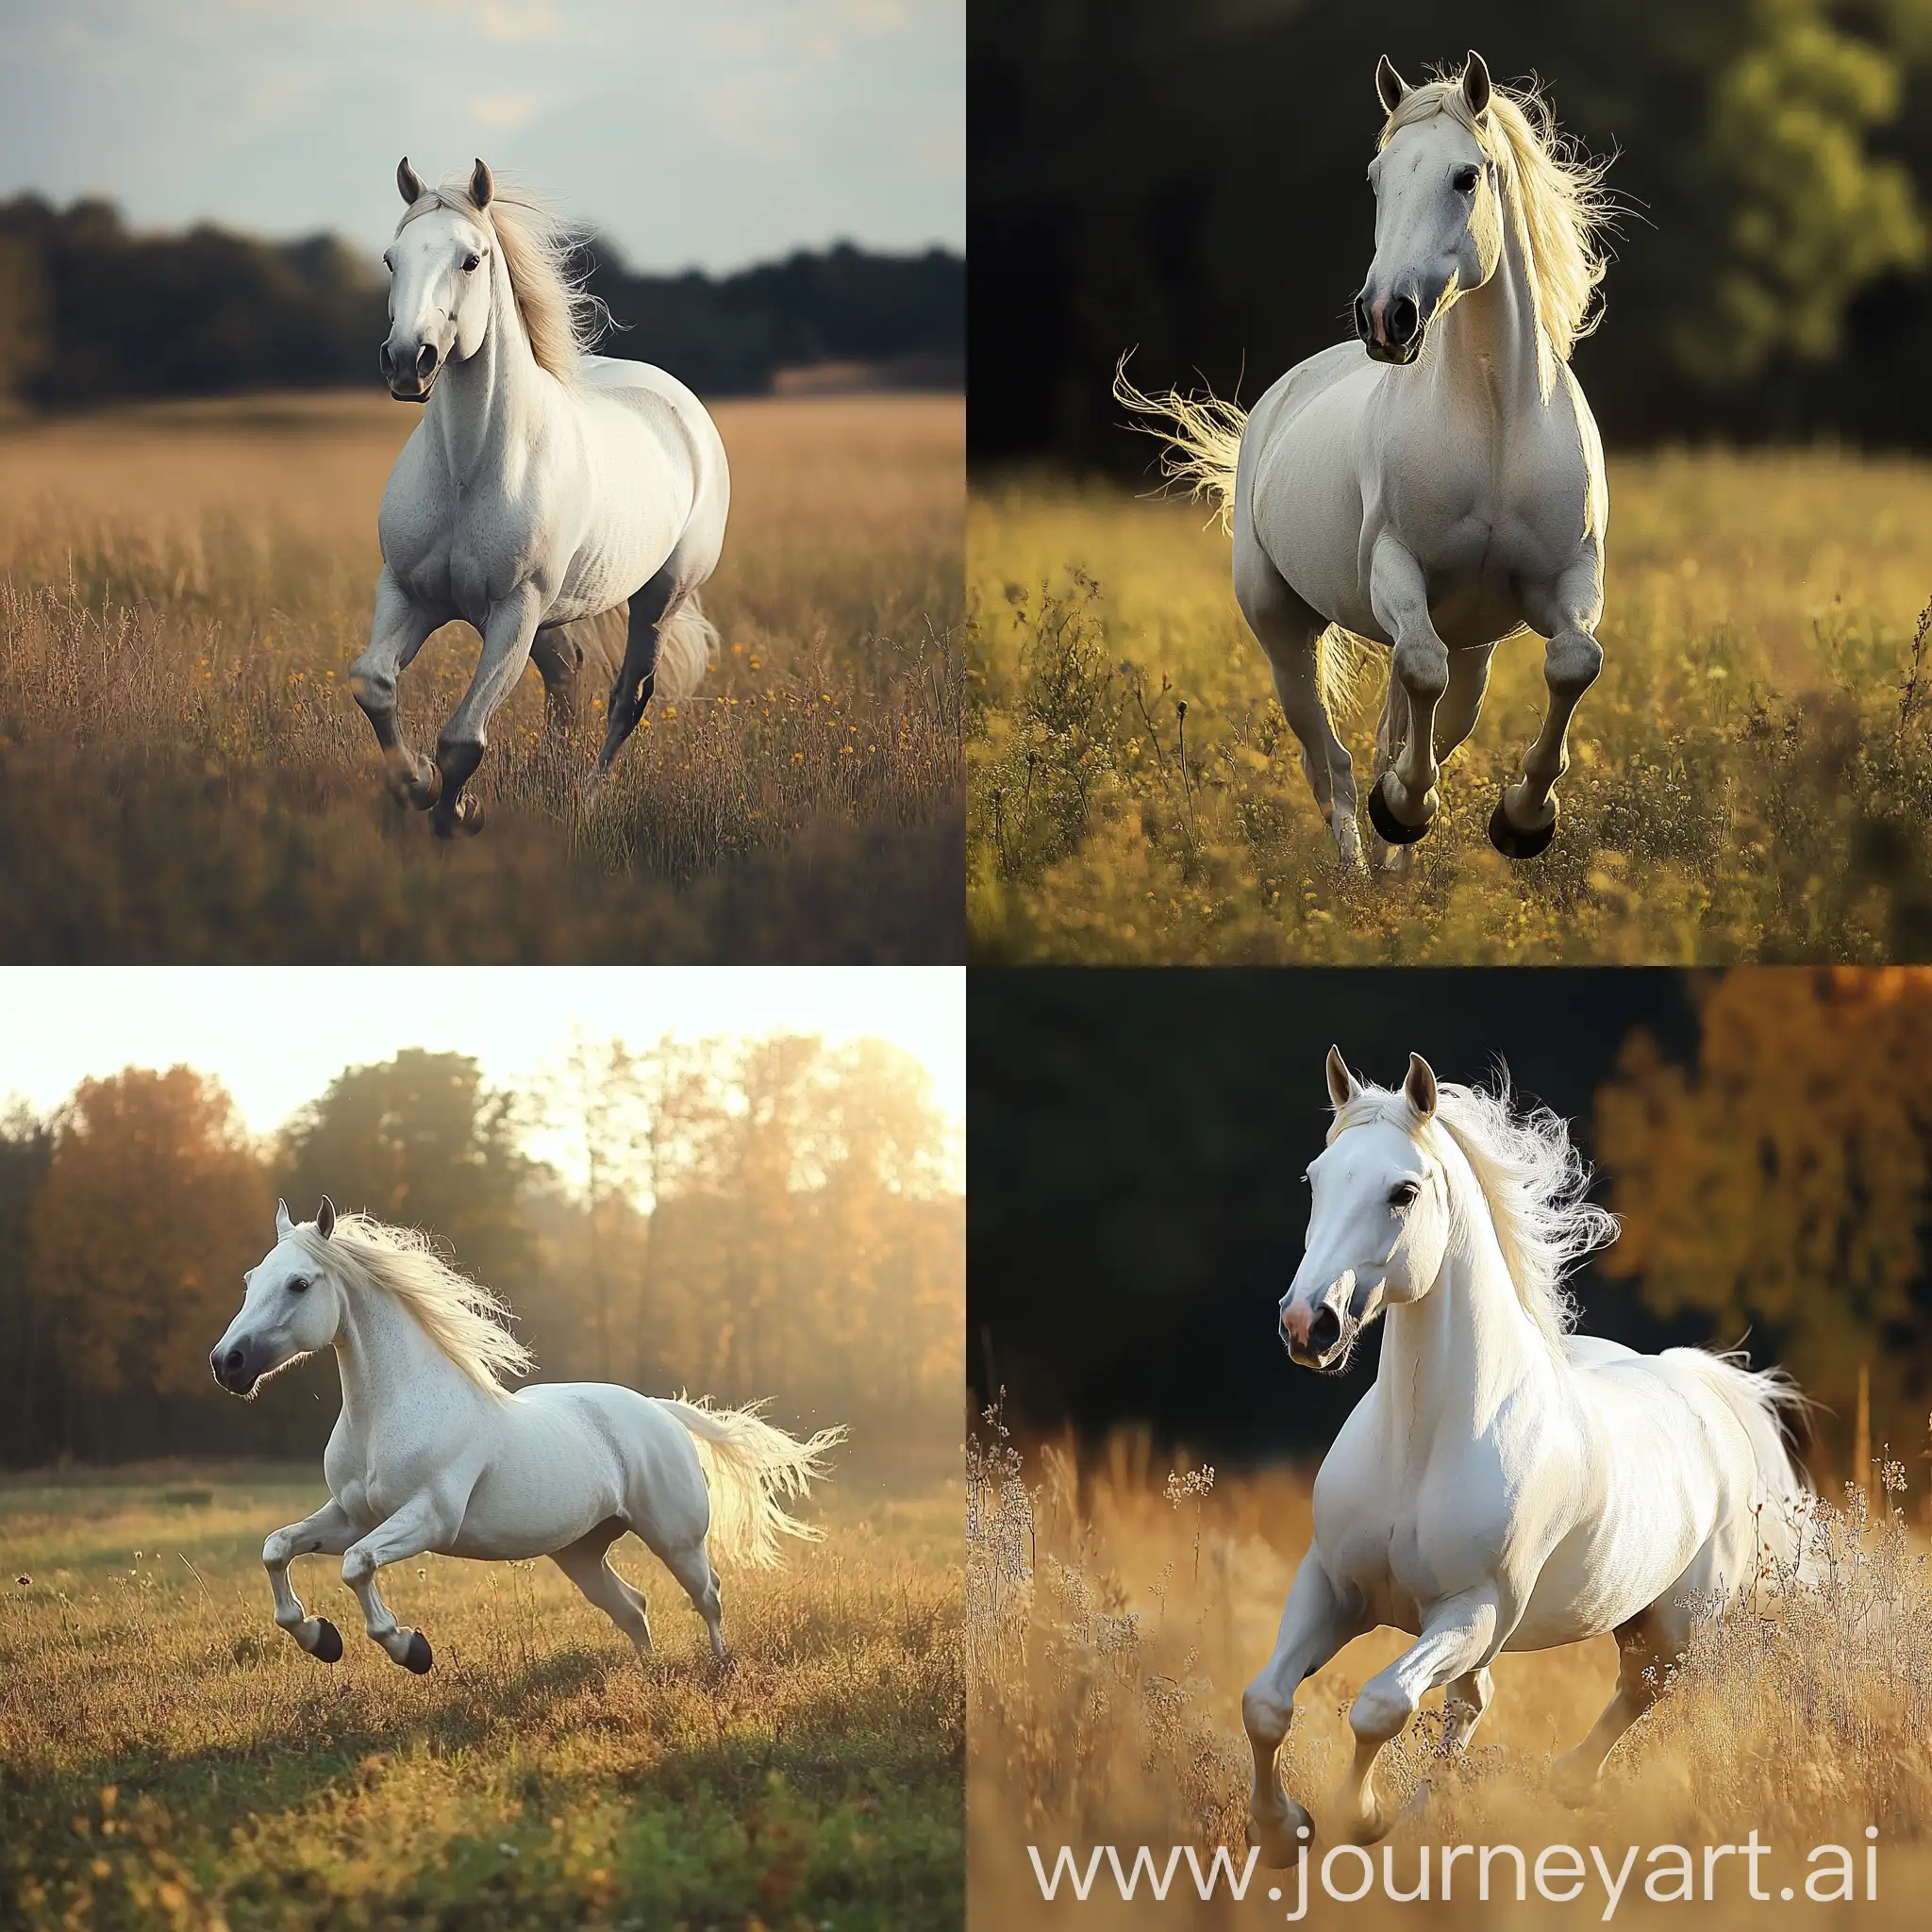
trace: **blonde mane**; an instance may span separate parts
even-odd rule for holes
[[[1616,1240],[1616,1216],[1587,1199],[1593,1171],[1573,1143],[1567,1123],[1545,1107],[1517,1111],[1506,1070],[1499,1068],[1494,1091],[1439,1082],[1437,1110],[1428,1124],[1419,1123],[1404,1092],[1364,1084],[1336,1114],[1327,1140],[1372,1120],[1388,1120],[1427,1149],[1432,1136],[1444,1135],[1467,1163],[1521,1303],[1551,1347],[1559,1349],[1579,1313],[1567,1287],[1568,1276],[1590,1254]],[[1466,1223],[1474,1205],[1452,1188],[1452,1212]]]
[[[1601,185],[1609,162],[1588,158],[1575,142],[1558,132],[1550,109],[1534,85],[1521,92],[1495,85],[1481,117],[1471,115],[1459,74],[1417,84],[1403,96],[1383,125],[1378,149],[1402,129],[1441,112],[1464,126],[1500,171],[1506,217],[1511,222],[1529,270],[1537,325],[1540,390],[1546,400],[1555,383],[1557,363],[1568,361],[1576,341],[1595,328],[1603,311],[1596,295],[1608,260],[1603,239],[1615,206]]]
[[[567,382],[576,375],[579,358],[593,347],[609,321],[608,308],[585,285],[588,270],[576,265],[581,234],[523,189],[498,181],[487,208],[478,209],[471,196],[467,180],[453,178],[426,191],[404,214],[395,230],[438,208],[458,212],[491,228],[496,237],[520,318],[537,365]]]
[[[400,1301],[441,1351],[481,1387],[501,1393],[501,1376],[526,1374],[535,1366],[532,1353],[502,1324],[514,1317],[498,1295],[462,1274],[437,1253],[432,1237],[421,1231],[387,1225],[361,1212],[339,1214],[331,1235],[325,1240],[312,1224],[302,1224],[295,1232],[308,1255],[352,1292],[382,1291]]]

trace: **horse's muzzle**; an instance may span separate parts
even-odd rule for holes
[[[210,1355],[210,1365],[216,1380],[227,1391],[242,1396],[250,1395],[259,1378],[259,1371],[253,1359],[253,1351],[245,1344],[236,1343],[225,1350],[218,1346]]]
[[[1355,329],[1372,360],[1400,366],[1413,362],[1422,349],[1425,329],[1422,308],[1413,293],[1405,290],[1381,302],[1372,304],[1366,292],[1357,296],[1353,308]]]
[[[386,341],[379,352],[379,367],[392,399],[421,405],[428,400],[441,372],[441,358],[433,344],[425,343],[418,346],[410,361],[398,361]]]

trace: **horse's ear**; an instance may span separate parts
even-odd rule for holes
[[[399,161],[396,177],[399,192],[406,205],[412,207],[427,192],[425,185],[412,168],[406,156]]]
[[[1385,54],[1379,58],[1375,75],[1375,85],[1378,97],[1386,112],[1392,114],[1409,90],[1407,84]]]
[[[285,1200],[278,1199],[276,1206],[276,1227],[278,1240],[285,1239],[292,1231],[294,1224]]]
[[[490,170],[484,161],[479,157],[475,162],[470,187],[470,195],[474,204],[479,210],[488,207],[493,195],[493,178]]]
[[[1490,73],[1480,54],[1471,49],[1461,78],[1461,87],[1466,105],[1473,117],[1480,117],[1490,104],[1492,90]]]
[[[1326,1080],[1333,1106],[1338,1109],[1343,1108],[1358,1091],[1357,1084],[1346,1064],[1338,1046],[1330,1046],[1325,1064]]]
[[[1411,1053],[1405,1087],[1405,1094],[1419,1122],[1427,1122],[1436,1112],[1439,1097],[1437,1079],[1430,1066],[1420,1055]]]
[[[323,1195],[316,1216],[316,1224],[321,1238],[325,1241],[331,1237],[336,1222],[336,1211],[329,1197]]]

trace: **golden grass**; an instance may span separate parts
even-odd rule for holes
[[[733,523],[708,605],[725,640],[721,664],[694,702],[653,708],[603,793],[587,809],[576,790],[601,738],[602,693],[588,690],[575,743],[548,741],[534,670],[499,715],[478,781],[492,822],[483,839],[436,850],[425,821],[388,805],[372,738],[341,684],[368,636],[379,492],[414,416],[388,400],[335,397],[158,407],[15,428],[0,438],[0,788],[12,829],[0,884],[0,957],[471,959],[667,957],[958,958],[962,410],[955,398],[872,398],[730,403],[717,412],[734,464]],[[458,625],[432,640],[401,684],[406,731],[430,744],[475,667],[475,634]]]
[[[1663,962],[1921,957],[1932,949],[1928,669],[1913,647],[1915,617],[1932,594],[1932,465],[1824,455],[1675,454],[1612,461],[1605,674],[1577,712],[1558,839],[1545,858],[1515,867],[1491,850],[1485,826],[1544,707],[1540,641],[1525,636],[1501,645],[1478,731],[1446,768],[1442,813],[1410,875],[1343,885],[1257,644],[1232,599],[1226,540],[1197,507],[1141,500],[1108,487],[1019,479],[977,493],[969,512],[969,924],[974,958],[990,960],[1591,960]],[[1380,681],[1343,731],[1366,774]]]
[[[1241,1727],[1241,1691],[1269,1656],[1291,1576],[1312,1535],[1307,1477],[1285,1470],[1190,1485],[1152,1459],[1145,1438],[1124,1437],[1081,1462],[1071,1445],[1048,1445],[1027,1463],[995,1439],[970,1458],[968,1576],[970,1894],[974,1925],[1028,1924],[1046,1916],[1026,1852],[1114,1845],[1129,1867],[1135,1847],[1196,1846],[1204,1872],[1217,1843],[1244,1864],[1250,1757]],[[1583,1738],[1610,1694],[1617,1670],[1612,1641],[1497,1659],[1495,1699],[1465,1759],[1438,1751],[1440,1694],[1384,1759],[1384,1776],[1403,1794],[1427,1782],[1426,1815],[1391,1835],[1399,1884],[1413,1886],[1422,1844],[1486,1844],[1604,1846],[1614,1870],[1628,1846],[1738,1844],[1754,1826],[1774,1850],[1765,1881],[1804,1885],[1806,1851],[1827,1842],[1857,1848],[1861,1900],[1846,1916],[1874,1925],[1918,1924],[1921,1884],[1932,1876],[1932,1614],[1922,1546],[1896,1516],[1867,1523],[1857,1502],[1824,1518],[1831,1547],[1823,1594],[1778,1607],[1768,1591],[1749,1609],[1706,1626],[1665,1696],[1612,1753],[1598,1800],[1575,1813],[1548,1793],[1547,1763]],[[1320,1859],[1324,1814],[1353,1752],[1345,1714],[1360,1686],[1410,1641],[1385,1630],[1354,1641],[1302,1687],[1285,1763],[1287,1787],[1314,1811]],[[1124,1907],[1106,1868],[1090,1911],[1097,1923],[1178,1927],[1267,1921],[1270,1875],[1257,1868],[1245,1907],[1202,1907],[1184,1865],[1167,1905]],[[1754,1924],[1740,1864],[1733,1860],[1696,1922],[1735,1927]],[[1374,1896],[1347,1914],[1316,1892],[1309,1922],[1408,1923]],[[1487,1924],[1512,1907],[1461,1896],[1443,1907],[1439,1890],[1424,1918]],[[1597,1923],[1606,1900],[1594,1878],[1568,1914],[1531,1903],[1530,1922]],[[1864,1827],[1880,1826],[1880,1902],[1862,1903]],[[1646,1904],[1642,1856],[1617,1922],[1670,1917]],[[1825,1923],[1801,1895],[1779,1922]],[[1357,1883],[1352,1859],[1337,1884]]]
[[[33,1925],[559,1924],[895,1928],[958,1925],[962,1908],[962,1683],[958,1481],[896,1493],[852,1478],[824,1491],[825,1542],[789,1551],[783,1570],[724,1575],[728,1671],[712,1668],[702,1624],[664,1571],[629,1541],[615,1558],[650,1599],[658,1651],[651,1665],[546,1562],[482,1566],[429,1557],[383,1572],[386,1599],[432,1639],[436,1668],[421,1679],[400,1671],[363,1636],[356,1606],[325,1558],[295,1566],[305,1604],[339,1624],[346,1656],[331,1668],[304,1656],[274,1624],[258,1558],[261,1538],[320,1500],[317,1477],[216,1470],[0,1486],[0,1919]]]

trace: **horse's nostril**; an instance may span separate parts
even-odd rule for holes
[[[386,380],[391,377],[393,371],[392,358],[388,343],[384,341],[379,350],[378,360],[379,372]]]
[[[419,378],[426,378],[437,368],[438,353],[434,345],[425,343],[419,349],[416,358],[416,371]]]
[[[1358,295],[1353,304],[1353,316],[1356,332],[1359,340],[1367,343],[1372,338],[1372,327],[1369,308],[1365,297]]]
[[[1341,1339],[1341,1321],[1332,1307],[1324,1307],[1316,1311],[1309,1326],[1307,1346],[1308,1352],[1318,1357],[1326,1355]]]
[[[228,1353],[225,1359],[225,1367],[231,1373],[239,1372],[243,1364],[244,1353],[241,1345],[236,1345]]]
[[[1406,346],[1415,336],[1419,322],[1419,310],[1416,304],[1407,296],[1400,296],[1391,306],[1388,312],[1388,327],[1391,339],[1397,345]]]

